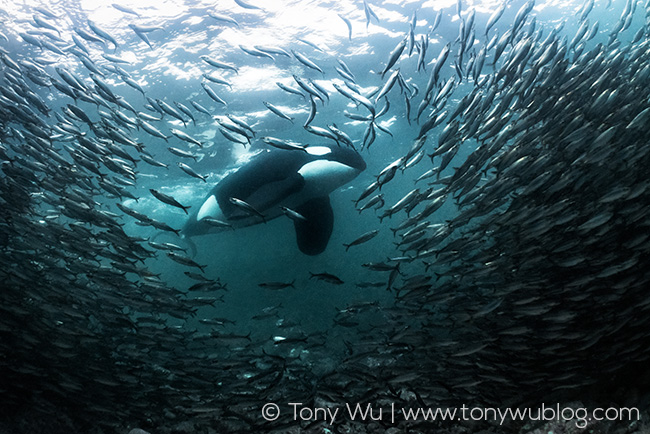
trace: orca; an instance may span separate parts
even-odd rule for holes
[[[318,255],[325,250],[333,230],[334,214],[330,204],[329,194],[358,176],[367,166],[358,152],[349,148],[323,145],[309,145],[301,150],[271,149],[265,150],[254,156],[245,164],[219,181],[190,216],[181,231],[181,235],[189,238],[262,223],[282,215],[284,206],[305,218],[293,218],[297,244],[301,252],[308,255]],[[211,224],[216,220],[226,225]]]

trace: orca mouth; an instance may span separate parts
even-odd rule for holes
[[[363,172],[366,168],[366,163],[362,156],[355,150],[348,148],[341,147],[335,146],[330,147],[331,153],[325,157],[327,160],[336,161],[358,170],[359,172]]]
[[[365,161],[362,157],[357,151],[350,149],[343,149],[347,155],[343,161],[346,161],[346,165],[347,164],[361,172],[365,170],[367,166]]]

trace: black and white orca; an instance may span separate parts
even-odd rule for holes
[[[301,150],[272,149],[263,151],[234,172],[223,178],[196,209],[182,229],[182,236],[190,237],[228,230],[205,222],[217,220],[236,228],[258,224],[283,215],[283,206],[300,214],[304,219],[293,219],[299,249],[308,256],[322,253],[326,248],[333,229],[334,217],[330,203],[329,194],[358,176],[366,167],[365,161],[355,150],[336,146],[314,145]],[[250,206],[255,212],[249,212],[241,207],[241,201]]]

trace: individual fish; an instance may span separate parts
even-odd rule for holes
[[[184,132],[177,129],[172,128],[170,131],[173,135],[184,141],[197,145],[198,147],[202,147],[203,145],[201,142]]]
[[[122,5],[115,3],[113,3],[112,6],[116,9],[122,12],[140,17],[139,13],[132,9]]]
[[[249,143],[254,136],[255,138],[255,132],[246,124],[240,120],[236,118],[231,115],[224,117],[215,117],[215,118],[221,127],[246,138]]]
[[[262,219],[264,223],[266,223],[266,219],[264,215],[258,211],[251,205],[244,201],[234,197],[230,197],[229,200],[230,203],[243,211],[247,214],[252,216],[256,216]]]
[[[337,15],[343,20],[346,25],[348,29],[348,38],[351,42],[352,38],[352,24],[350,20],[344,16],[340,14]]]
[[[174,101],[174,103],[179,110],[192,120],[193,124],[196,124],[196,120],[193,115],[192,111],[188,107],[183,104],[176,101]]]
[[[153,45],[146,34],[155,30],[164,30],[162,27],[144,26],[133,24],[129,24],[129,26],[136,34],[140,39],[148,45],[150,49],[153,49]]]
[[[232,84],[228,81],[221,78],[213,75],[211,74],[205,74],[205,73],[201,75],[205,78],[205,79],[214,83],[221,84],[225,85],[232,89]]]
[[[209,217],[202,218],[202,222],[214,227],[221,228],[228,228],[234,230],[234,229],[233,225],[227,222],[213,218]]]
[[[366,0],[363,0],[364,14],[365,12],[366,20],[366,26],[367,28],[370,23],[372,18],[373,18],[379,23],[380,21],[378,17],[375,13],[370,7]]]
[[[368,197],[376,191],[379,187],[379,183],[378,182],[374,182],[368,186],[355,202],[355,205],[358,205],[358,203]]]
[[[60,17],[58,15],[46,7],[42,6],[38,6],[34,8],[34,10],[47,17],[52,19],[56,19]]]
[[[449,43],[447,43],[440,52],[432,69],[428,83],[426,89],[424,93],[427,98],[429,97],[434,87],[437,83],[439,78],[439,74],[441,70],[449,55],[451,47]]]
[[[186,120],[178,110],[165,102],[165,101],[156,98],[156,102],[161,109],[166,113],[182,122],[184,125],[186,122]]]
[[[130,77],[126,76],[122,76],[121,78],[125,83],[141,93],[142,93],[143,97],[145,95],[145,91],[144,90],[137,81],[136,81]]]
[[[297,40],[313,48],[317,51],[322,53],[326,53],[325,52],[319,45],[315,43],[310,41],[303,38],[297,38]]]
[[[94,42],[99,44],[103,46],[105,45],[104,39],[98,38],[98,37],[91,34],[85,30],[79,27],[74,27],[74,30],[80,37],[89,42]]]
[[[291,50],[291,52],[298,61],[304,65],[319,72],[324,75],[324,71],[316,64],[300,52],[296,52],[295,50]]]
[[[219,130],[222,135],[227,139],[234,143],[240,144],[244,146],[244,147],[250,144],[250,139],[245,135],[238,133],[234,133],[227,129],[220,126]]]
[[[266,46],[255,45],[254,47],[255,49],[269,54],[273,54],[282,56],[287,57],[291,57],[291,54],[290,54],[285,50],[280,47],[274,46]]]
[[[387,72],[395,65],[404,51],[406,47],[407,43],[407,38],[403,38],[398,44],[391,52],[388,59],[386,65],[382,71],[381,74],[382,79]]]
[[[176,233],[174,234],[179,235],[180,235],[180,231],[179,229],[175,229],[171,227],[167,224],[163,222],[158,221],[154,219],[152,219],[147,223],[159,230]]]
[[[330,124],[332,125],[327,125],[327,128],[336,136],[336,140],[337,142],[341,142],[345,144],[349,147],[354,149],[356,147],[355,146],[350,136],[343,131],[338,128],[335,124]]]
[[[242,128],[242,129],[247,131],[254,137],[256,134],[252,127],[243,120],[240,118],[231,114],[227,114],[226,117],[232,122]]]
[[[309,79],[309,83],[312,87],[318,91],[320,95],[324,96],[328,101],[329,103],[329,97],[327,89],[326,89],[321,85],[317,82],[315,80]]]
[[[516,32],[523,23],[534,6],[534,0],[529,0],[519,9],[517,13],[513,22],[512,28],[514,29],[513,34]]]
[[[394,71],[388,79],[377,95],[375,97],[375,104],[391,90],[394,85],[397,81],[399,74],[399,69],[395,71]]]
[[[589,41],[595,37],[598,32],[599,27],[599,23],[597,20],[592,26],[587,33],[587,34],[584,39],[585,42]]]
[[[186,256],[180,254],[173,251],[170,251],[166,253],[168,257],[178,263],[186,266],[198,268],[203,272],[205,272],[204,268],[208,265],[201,265],[197,263],[190,258]]]
[[[227,103],[220,97],[218,95],[209,85],[205,83],[201,83],[201,85],[205,91],[210,97],[212,99],[216,102],[223,105],[227,105]]]
[[[92,21],[87,19],[87,23],[90,29],[101,38],[112,43],[114,45],[114,49],[117,49],[119,45],[118,44],[116,40],[107,32],[98,26]]]
[[[353,241],[348,244],[343,244],[346,248],[346,252],[348,251],[350,247],[362,244],[370,240],[378,235],[379,231],[377,230],[372,230],[362,235]]]
[[[238,22],[233,18],[229,16],[212,12],[208,12],[208,16],[218,21],[229,23],[235,25],[235,27],[240,28],[240,26]]]
[[[32,17],[34,22],[37,27],[43,28],[55,31],[60,35],[60,30],[46,20],[41,17],[37,15],[33,15]]]
[[[288,120],[292,123],[293,123],[294,118],[288,115],[281,110],[277,107],[268,102],[264,101],[263,100],[263,104],[273,113],[281,118]]]
[[[177,164],[184,172],[193,177],[200,179],[205,182],[207,182],[206,176],[203,176],[197,173],[196,171],[186,164],[181,162],[177,162]]]
[[[499,7],[495,10],[494,11],[488,19],[485,29],[485,35],[487,39],[487,37],[490,30],[498,21],[502,16],[505,11],[505,9],[507,5],[507,3],[503,2],[505,3],[501,3]]]
[[[192,100],[193,101],[190,101],[193,107],[198,111],[205,114],[210,116],[212,115],[211,112],[200,104]]]
[[[257,285],[262,288],[274,290],[278,290],[285,289],[290,287],[295,288],[295,280],[291,281],[293,282],[263,282]]]
[[[306,145],[285,140],[275,138],[266,136],[268,137],[262,137],[261,140],[265,143],[269,145],[279,149],[290,150],[297,150],[306,152]]]
[[[153,126],[147,122],[141,119],[138,120],[140,126],[148,133],[153,136],[156,137],[161,138],[166,141],[168,140],[168,137],[163,133]]]
[[[377,195],[376,195],[370,199],[360,208],[357,209],[360,213],[365,210],[374,207],[377,209],[381,208],[384,204],[384,195],[385,194],[381,193]]]
[[[141,153],[140,158],[148,164],[155,167],[161,167],[168,168],[168,165],[159,161],[155,160],[152,156],[146,154],[142,154]]]
[[[404,158],[402,157],[391,163],[383,169],[377,177],[378,188],[381,190],[382,186],[392,180],[397,172],[397,170],[404,162]]]
[[[595,3],[594,0],[586,0],[583,5],[580,11],[580,21],[583,22],[587,19],[587,17],[593,8]]]
[[[280,82],[276,82],[276,85],[286,92],[300,96],[304,98],[305,96],[300,90],[287,85]]]
[[[581,41],[589,29],[589,22],[588,20],[584,20],[580,26],[574,37],[569,44],[569,48],[570,50],[575,49],[576,45]]]
[[[351,82],[354,82],[354,76],[350,74],[342,68],[340,67],[336,67],[335,69],[340,76],[344,79]]]
[[[319,280],[332,284],[339,285],[341,285],[345,283],[338,277],[332,274],[328,273],[311,273],[310,271],[310,279],[315,278]]]
[[[212,59],[207,56],[200,56],[200,57],[203,61],[216,68],[230,70],[238,74],[238,68],[232,65]]]
[[[367,98],[357,93],[347,90],[341,86],[334,82],[333,85],[337,91],[348,98],[365,106],[371,113],[374,119],[376,113],[375,105]]]
[[[429,38],[428,34],[422,36],[420,41],[419,48],[420,46],[417,65],[417,71],[423,70],[421,71],[426,71],[426,56],[429,44]]]
[[[120,203],[116,203],[116,206],[122,211],[128,215],[140,221],[148,224],[151,220],[148,216],[123,205]]]
[[[258,57],[264,57],[268,58],[272,60],[276,59],[270,54],[266,52],[253,48],[240,45],[239,48],[246,53],[253,56]]]
[[[187,210],[191,207],[189,206],[184,206],[177,201],[172,197],[158,191],[154,189],[149,189],[150,193],[157,199],[164,203],[181,209],[187,214],[188,214]]]
[[[236,4],[243,8],[251,10],[263,10],[263,9],[257,6],[251,4],[243,0],[234,0]]]
[[[221,128],[219,129],[224,131],[226,130],[233,133],[235,138],[228,136],[225,136],[230,140],[238,143],[242,142],[250,144],[251,140],[255,135],[255,133],[249,129],[244,128],[238,123],[236,123],[227,117],[215,117]]]
[[[308,125],[306,125],[302,127],[307,131],[312,134],[331,139],[338,142],[338,137],[331,130],[316,126]]]
[[[435,17],[434,18],[433,22],[429,31],[429,33],[432,33],[437,29],[441,22],[442,14],[442,10],[438,10],[438,11]]]
[[[289,208],[282,206],[284,207],[280,207],[284,214],[292,220],[298,222],[307,221],[307,218],[305,217],[301,214]]]
[[[294,74],[293,77],[297,84],[310,95],[320,100],[324,103],[322,96],[321,96],[317,90],[313,88],[313,86]]]
[[[313,98],[313,97],[310,96],[310,109],[308,117],[303,125],[305,127],[307,126],[314,120],[317,110],[316,104]]]
[[[165,30],[163,27],[159,26],[150,26],[135,24],[129,24],[128,26],[137,33],[149,33],[158,30]]]

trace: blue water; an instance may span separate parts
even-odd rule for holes
[[[417,72],[418,53],[402,56],[396,65],[407,83],[424,91],[434,59],[446,43],[455,44],[459,23],[455,1],[380,1],[368,2],[381,21],[366,22],[361,1],[252,1],[263,9],[244,9],[232,1],[167,1],[123,3],[141,14],[138,18],[103,2],[77,1],[48,2],[47,8],[59,16],[50,20],[60,30],[61,48],[69,46],[75,25],[86,29],[89,18],[118,40],[119,48],[84,41],[98,67],[111,65],[101,54],[113,54],[129,61],[121,65],[144,89],[148,97],[191,107],[192,100],[207,108],[215,116],[235,115],[253,127],[257,138],[249,148],[225,140],[213,118],[193,110],[197,122],[184,124],[167,115],[161,122],[149,122],[171,137],[168,143],[136,128],[129,133],[158,160],[169,165],[169,169],[152,167],[140,161],[136,187],[128,189],[138,200],[97,197],[104,207],[118,214],[117,201],[175,228],[181,228],[187,217],[183,211],[161,203],[148,193],[152,187],[195,209],[214,185],[264,147],[258,138],[268,136],[309,144],[323,143],[327,140],[310,134],[301,127],[309,112],[309,103],[278,88],[276,82],[298,87],[291,75],[312,79],[327,89],[331,100],[317,103],[318,111],[312,125],[324,127],[335,122],[361,150],[366,123],[350,120],[342,112],[368,114],[363,106],[357,107],[335,90],[331,82],[343,83],[335,70],[338,59],[347,63],[365,94],[384,84],[380,74],[391,52],[407,33],[413,13],[417,13],[416,41],[428,32],[438,11],[442,11],[441,25],[431,33],[425,72]],[[292,221],[284,217],[257,226],[196,238],[196,262],[206,266],[205,276],[226,283],[228,290],[208,294],[224,298],[213,307],[203,307],[187,322],[171,317],[168,323],[210,331],[197,320],[216,316],[234,321],[225,328],[230,332],[248,334],[265,346],[271,336],[284,334],[281,323],[294,322],[306,333],[329,332],[327,344],[333,356],[323,364],[335,363],[344,346],[341,341],[354,339],[355,331],[334,325],[335,312],[351,304],[370,302],[391,308],[395,295],[384,287],[358,289],[356,282],[387,282],[388,273],[367,270],[361,264],[384,261],[400,255],[392,231],[405,217],[403,212],[380,222],[376,211],[357,212],[353,202],[386,166],[407,153],[420,130],[414,118],[421,95],[414,99],[409,124],[404,99],[397,84],[389,93],[390,109],[377,123],[391,131],[393,137],[379,130],[374,144],[361,151],[368,167],[359,177],[330,196],[335,215],[334,232],[326,252],[313,258],[302,254],[296,247]],[[3,5],[0,46],[15,59],[49,58],[53,63],[43,69],[56,78],[55,66],[63,66],[89,82],[89,73],[73,54],[62,55],[24,43],[20,32],[53,31],[34,28],[32,18],[37,2],[26,2]],[[533,13],[537,29],[542,29],[542,40],[557,26],[570,42],[578,28],[581,1],[537,1]],[[161,253],[145,262],[147,267],[169,285],[183,291],[196,282],[183,275],[189,268],[179,265]],[[415,167],[397,174],[394,180],[383,187],[387,209],[415,187],[413,181],[433,166],[427,156]],[[609,8],[598,1],[589,16],[590,22],[600,21],[599,34],[586,44],[586,50],[606,41],[626,2],[614,0]],[[476,10],[476,41],[468,53],[476,53],[484,42],[485,22],[500,2],[462,1],[462,16],[466,18],[470,9]],[[323,74],[306,67],[292,57],[275,55],[275,60],[250,56],[239,47],[262,45],[300,52],[324,69]],[[123,82],[116,74],[106,74],[104,81],[138,111],[149,113],[143,95]],[[201,88],[202,73],[212,73],[230,82],[232,86],[208,83],[228,105],[216,104]],[[73,100],[52,89],[33,86],[55,113]],[[524,1],[513,0],[489,35],[505,33]],[[121,220],[128,235],[153,238],[159,231],[138,225],[126,215]],[[432,224],[450,221],[458,210],[451,199],[429,219]],[[467,141],[442,176],[450,175],[479,144]],[[629,29],[618,35],[623,44],[630,41],[645,20],[642,13],[637,12]],[[371,229],[379,229],[379,236],[346,252],[344,245]],[[177,128],[205,143],[201,150],[170,135],[170,128]],[[451,111],[472,86],[465,77],[446,105]],[[162,27],[146,33],[154,48],[150,48],[127,26],[131,24]],[[197,163],[168,153],[168,145],[190,150],[201,157]],[[203,55],[238,67],[239,73],[215,69],[200,59]],[[333,273],[347,284],[338,286],[310,278],[310,273]],[[276,105],[295,118],[294,123],[281,119],[265,108],[263,100]],[[206,183],[185,174],[176,165],[182,160],[208,179]],[[260,282],[294,282],[294,287],[276,291],[259,288]],[[422,261],[413,261],[400,270],[407,276],[425,272]],[[451,65],[456,48],[441,71],[439,84],[456,74]],[[428,133],[427,153],[431,152],[445,123]],[[210,18],[211,11],[228,16],[239,22],[239,27]],[[93,121],[100,121],[95,105],[79,102]],[[272,307],[278,307],[279,317],[252,319]],[[360,326],[366,331],[382,327],[383,317]],[[155,239],[183,244],[174,234],[165,234]],[[352,21],[352,37],[349,41],[347,27],[339,14]],[[493,71],[489,56],[482,73]],[[92,134],[87,125],[80,123],[82,131]],[[427,181],[416,184],[424,191]],[[313,42],[320,50],[299,40]],[[523,28],[530,28],[530,17]]]

